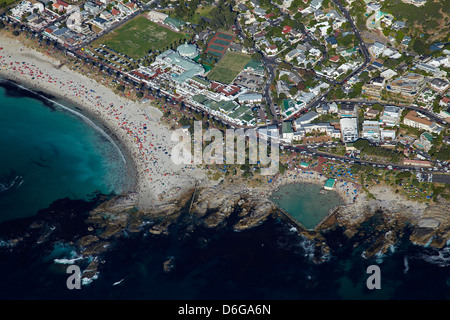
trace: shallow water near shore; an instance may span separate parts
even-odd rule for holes
[[[99,128],[85,120],[81,116],[67,110],[57,103],[43,98],[8,81],[1,81],[0,86],[0,146],[1,150],[0,165],[0,221],[30,216],[34,214],[40,209],[48,207],[55,200],[67,197],[71,199],[88,199],[97,193],[108,194],[116,194],[127,190],[131,184],[126,161],[114,143]]]

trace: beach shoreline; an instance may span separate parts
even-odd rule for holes
[[[193,165],[175,165],[170,158],[170,151],[175,143],[171,139],[171,130],[160,121],[162,114],[159,110],[149,104],[136,103],[124,97],[119,96],[106,86],[86,76],[64,66],[60,67],[60,61],[32,49],[28,48],[16,39],[12,39],[0,34],[0,44],[3,48],[0,52],[0,77],[13,82],[47,99],[79,113],[90,120],[108,135],[114,142],[130,165],[130,173],[135,182],[131,189],[138,194],[138,209],[144,209],[163,203],[169,199],[176,197],[188,189],[194,187],[196,182],[204,177],[204,171]]]
[[[139,196],[139,209],[144,209],[164,203],[179,196],[184,192],[195,187],[197,183],[207,184],[206,169],[198,168],[194,165],[175,165],[170,156],[170,152],[175,143],[171,139],[171,130],[161,122],[162,112],[149,104],[138,103],[118,95],[104,85],[76,71],[60,65],[60,61],[25,46],[17,40],[0,34],[0,46],[4,46],[0,53],[0,76],[18,83],[38,94],[60,103],[59,99],[66,102],[103,129],[106,134],[114,140],[121,151],[132,164],[134,177],[136,181],[133,189]],[[273,183],[254,188],[268,199],[275,190],[286,184],[307,182],[324,185],[327,177],[316,170],[298,168],[297,170],[291,169],[280,175]],[[343,199],[346,205],[357,209],[363,206],[369,199],[354,182],[337,179],[334,189]],[[385,202],[399,201],[410,200],[399,198],[389,199]],[[391,193],[384,191],[387,196]]]
[[[16,86],[21,90],[27,90],[34,99],[38,99],[44,103],[52,103],[54,107],[60,108],[66,111],[73,113],[78,117],[83,116],[82,120],[87,122],[89,125],[93,125],[97,127],[96,129],[100,130],[102,135],[106,136],[114,145],[119,151],[123,157],[126,165],[128,180],[130,183],[123,192],[136,192],[138,185],[136,177],[137,177],[138,168],[129,151],[117,135],[112,132],[106,124],[101,121],[87,110],[74,102],[54,95],[47,92],[36,90],[35,87],[30,84],[23,81],[21,82],[15,79],[3,78],[0,74],[0,82],[7,82],[11,85]]]

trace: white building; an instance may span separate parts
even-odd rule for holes
[[[396,126],[399,124],[400,120],[401,110],[399,107],[393,106],[386,106],[380,119],[381,123],[387,126]]]
[[[411,110],[404,118],[403,123],[406,125],[423,130],[438,134],[443,131],[443,128],[434,122],[429,120],[428,118],[417,112],[413,110]]]
[[[390,130],[380,129],[380,136],[381,140],[385,140],[384,141],[388,139],[394,140],[396,136],[396,131],[394,130]]]
[[[379,42],[375,42],[369,49],[370,53],[375,56],[378,56],[383,53],[386,47],[385,45]]]
[[[301,140],[309,133],[314,133],[318,132],[320,133],[324,133],[330,137],[340,139],[341,137],[341,132],[334,127],[329,123],[320,123],[312,124],[314,123],[309,123],[296,127],[296,134],[294,134],[293,139],[294,140]]]
[[[242,94],[238,97],[239,103],[257,103],[262,101],[263,100],[263,96],[261,94],[257,93],[246,93]]]
[[[376,121],[367,120],[363,122],[362,135],[362,137],[371,141],[379,141],[381,136],[380,133],[380,128],[379,123],[380,122]]]
[[[358,138],[358,129],[357,118],[341,118],[340,121],[340,126],[341,134],[343,142],[348,143],[356,141]]]

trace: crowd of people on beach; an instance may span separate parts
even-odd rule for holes
[[[70,71],[66,72],[55,67],[54,63],[25,59],[21,60],[17,55],[11,54],[3,56],[0,50],[0,72],[11,78],[24,82],[41,90],[45,89],[80,106],[85,110],[95,115],[120,137],[131,144],[133,148],[128,148],[136,165],[139,183],[139,193],[153,196],[151,202],[167,197],[181,188],[182,183],[181,178],[189,177],[183,180],[193,186],[197,178],[194,165],[183,165],[176,169],[170,158],[174,142],[170,139],[171,133],[159,120],[159,116],[151,116],[147,114],[152,113],[149,106],[138,104],[130,100],[120,97],[107,88],[97,83],[91,79]],[[283,180],[296,181],[314,181],[318,183],[323,183],[325,176],[315,171],[300,171],[291,174],[284,179],[280,177],[279,182]],[[349,203],[354,202],[357,196],[356,188],[352,184],[336,183],[336,189],[341,195],[345,195]]]
[[[179,175],[186,175],[187,171],[196,167],[184,165],[176,172],[170,158],[173,143],[170,138],[170,132],[161,124],[157,118],[152,118],[147,115],[149,106],[140,106],[131,101],[124,99],[118,99],[118,95],[111,95],[91,79],[84,79],[80,77],[70,78],[71,73],[65,73],[56,69],[43,69],[35,63],[24,61],[17,61],[14,55],[8,56],[0,56],[0,70],[10,78],[23,82],[40,89],[44,88],[80,106],[100,119],[111,129],[120,129],[121,133],[113,132],[118,135],[127,136],[128,141],[132,142],[133,146],[131,152],[138,170],[139,180],[149,182],[140,185],[144,192],[149,191],[154,195],[165,196],[172,189],[179,189]]]

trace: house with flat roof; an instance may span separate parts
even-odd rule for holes
[[[340,121],[340,127],[342,139],[344,143],[352,142],[356,141],[359,137],[358,132],[358,127],[357,118],[352,117],[354,118],[341,118]]]
[[[419,139],[416,140],[413,145],[418,148],[427,152],[431,149],[433,142],[433,137],[430,133],[426,132],[425,132],[420,135]]]
[[[383,125],[388,126],[396,126],[400,123],[401,108],[400,108],[396,106],[385,106],[382,115],[380,119],[380,123]]]
[[[406,23],[402,21],[397,20],[397,22],[396,20],[392,26],[393,29],[397,31],[405,27],[406,25]]]
[[[343,117],[357,117],[358,113],[358,108],[356,104],[341,104],[340,111],[340,116]]]
[[[377,41],[373,44],[373,45],[369,47],[369,51],[372,55],[377,56],[378,56],[383,53],[386,47],[385,45]]]
[[[367,120],[363,122],[362,126],[363,126],[361,134],[361,137],[371,141],[377,142],[380,141],[381,136],[380,131],[380,126],[378,121]]]
[[[341,137],[341,132],[334,127],[334,126],[329,123],[306,123],[308,124],[303,124],[300,126],[296,126],[296,136],[294,136],[294,140],[301,140],[306,137],[306,134],[314,133],[312,134],[320,133],[324,133],[328,136],[332,138],[340,139]]]
[[[440,93],[444,93],[449,88],[450,84],[447,80],[436,78],[434,78],[429,84],[432,89],[435,90]]]
[[[387,84],[386,89],[394,93],[398,93],[404,96],[408,97],[412,97],[418,94],[418,92],[422,89],[425,84],[425,76],[414,73],[409,73],[393,80]]]
[[[426,117],[422,115],[421,115],[414,110],[411,110],[404,118],[403,123],[406,125],[423,130],[438,134],[444,130],[445,129],[438,125],[437,126],[436,122],[431,121]]]

